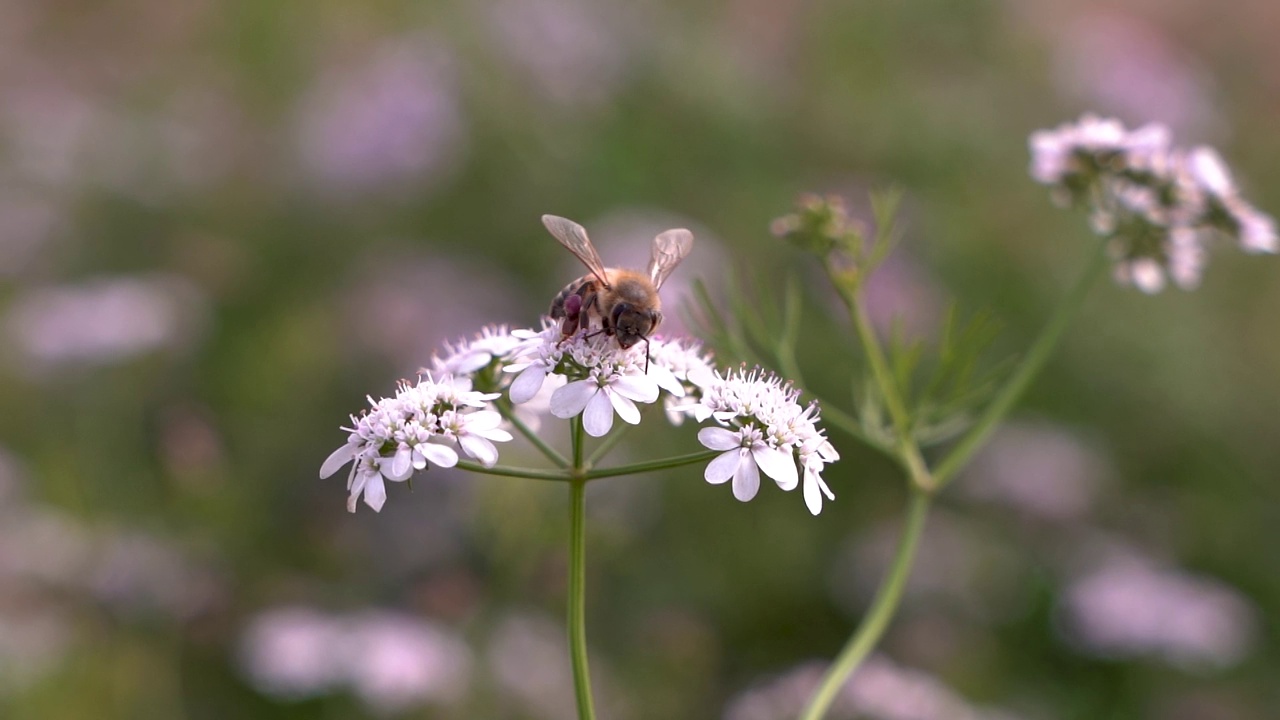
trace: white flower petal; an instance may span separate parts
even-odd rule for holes
[[[381,476],[373,476],[369,480],[364,489],[364,502],[375,511],[379,513],[385,502],[387,497],[384,483]]]
[[[641,413],[632,400],[615,392],[608,392],[607,390],[601,394],[606,394],[614,410],[621,419],[630,424],[635,425],[639,423],[641,419]]]
[[[406,444],[402,443],[389,464],[383,462],[383,472],[387,474],[388,478],[397,481],[406,479],[414,472],[413,461],[413,448]]]
[[[1192,150],[1188,159],[1191,172],[1198,183],[1211,193],[1220,197],[1230,195],[1236,191],[1225,163],[1217,152],[1210,147],[1200,146]]]
[[[594,380],[580,380],[568,384],[556,390],[551,397],[549,407],[551,414],[559,418],[568,419],[582,413],[591,399],[601,391],[598,385]]]
[[[342,467],[354,459],[360,446],[358,442],[354,443],[349,442],[336,450],[325,460],[320,469],[319,476],[322,480],[335,474]]]
[[[639,402],[650,403],[655,401],[659,394],[658,384],[646,375],[621,376],[612,381],[610,385],[613,391],[623,396]]]
[[[503,442],[511,441],[514,437],[508,431],[501,429],[495,429],[482,432],[472,432],[472,434],[485,438],[492,441]]]
[[[740,501],[745,502],[751,500],[759,490],[759,472],[755,462],[747,456],[747,452],[744,448],[741,452],[743,457],[733,478],[733,495]]]
[[[357,502],[366,485],[371,477],[381,477],[375,472],[371,473],[364,471],[359,471],[354,475],[350,484],[350,491],[347,506],[348,511],[352,513],[356,511]]]
[[[704,472],[704,479],[710,484],[723,484],[735,475],[739,464],[745,460],[746,452],[742,449],[731,449],[718,456],[709,463]]]
[[[478,460],[486,467],[491,467],[497,462],[498,456],[497,448],[490,442],[482,437],[474,435],[465,435],[458,440],[463,451],[468,455]]]
[[[807,469],[804,474],[803,493],[806,505],[813,516],[819,515],[822,506],[823,494],[830,500],[834,500],[834,495],[818,473]]]
[[[502,421],[502,417],[500,413],[490,410],[484,410],[469,413],[465,416],[467,432],[482,435],[488,431],[498,427]]]
[[[533,364],[523,370],[512,383],[509,390],[509,397],[513,403],[520,404],[531,400],[539,391],[546,377],[546,368],[538,364]]]
[[[614,410],[607,393],[602,391],[594,394],[587,403],[583,417],[583,427],[587,433],[593,437],[601,437],[607,434],[612,427]]]
[[[785,491],[789,491],[795,488],[798,482],[798,473],[795,461],[792,453],[769,447],[760,442],[752,448],[752,454],[757,465]]]
[[[433,464],[442,467],[454,467],[458,461],[458,456],[456,452],[453,448],[447,446],[434,443],[422,443],[417,446],[417,451]]]
[[[702,445],[712,450],[727,450],[741,446],[742,440],[739,434],[720,427],[709,427],[699,430],[697,438]]]
[[[658,387],[676,397],[682,397],[686,394],[683,386],[670,369],[660,365],[652,365],[649,369],[649,374]]]

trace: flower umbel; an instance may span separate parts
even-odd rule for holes
[[[666,419],[678,426],[691,417],[696,423],[715,423],[697,433],[702,446],[720,452],[703,474],[714,485],[731,481],[735,498],[746,502],[758,492],[760,470],[786,491],[802,485],[807,507],[815,516],[833,495],[821,475],[823,468],[840,457],[818,427],[818,405],[800,406],[799,392],[773,374],[742,369],[722,374],[716,370],[709,355],[696,342],[653,338],[624,350],[610,335],[585,330],[565,338],[559,324],[545,318],[541,330],[486,328],[472,339],[447,345],[445,354],[434,356],[417,383],[402,382],[394,398],[370,399],[370,408],[352,420],[348,442],[328,456],[319,473],[325,479],[350,462],[348,510],[353,511],[359,498],[378,511],[386,501],[385,481],[401,482],[432,465],[451,468],[460,462],[459,451],[490,470],[498,465],[498,443],[513,439],[503,426],[503,412],[527,438],[539,424],[539,413],[566,420],[580,416],[585,434],[600,438],[613,431],[615,416],[632,425],[642,422],[641,405],[664,399]],[[516,408],[493,404],[505,391]]]
[[[498,455],[493,442],[511,441],[512,435],[498,427],[502,417],[496,411],[485,409],[499,394],[471,391],[468,382],[445,374],[438,381],[428,374],[414,385],[402,380],[395,397],[369,401],[371,408],[359,416],[353,416],[348,442],[330,455],[320,468],[320,478],[328,478],[349,462],[353,464],[348,479],[348,510],[354,513],[358,498],[363,494],[365,503],[379,512],[386,499],[384,480],[399,482],[407,480],[415,471],[426,469],[428,464],[451,468],[460,460],[455,446],[487,467],[495,465]]]
[[[706,427],[699,432],[698,439],[707,449],[724,451],[706,467],[704,479],[717,485],[732,480],[733,495],[741,501],[751,500],[758,491],[760,470],[785,491],[794,490],[803,478],[803,494],[809,511],[816,516],[821,510],[823,497],[834,501],[834,495],[821,476],[822,468],[840,457],[817,426],[818,410],[816,403],[802,407],[797,401],[801,393],[774,375],[758,369],[739,369],[725,374],[715,373],[711,382],[700,390],[697,402],[677,408],[700,422],[713,419],[720,427]]]
[[[1086,114],[1077,122],[1033,133],[1029,141],[1032,157],[1031,174],[1036,181],[1051,186],[1055,203],[1087,206],[1093,231],[1109,239],[1108,250],[1115,262],[1116,280],[1151,294],[1160,291],[1168,281],[1186,290],[1199,285],[1209,245],[1217,237],[1228,237],[1249,253],[1274,253],[1280,250],[1274,220],[1251,206],[1240,195],[1222,159],[1213,149],[1201,146],[1188,150],[1172,146],[1169,129],[1156,123],[1129,131],[1118,121]]]

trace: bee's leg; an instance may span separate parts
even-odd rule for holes
[[[585,285],[582,290],[578,329],[589,329],[590,321],[590,309],[594,306],[598,306],[598,294]]]

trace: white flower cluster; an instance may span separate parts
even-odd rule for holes
[[[469,377],[490,367],[495,361],[504,359],[521,346],[521,338],[515,335],[504,325],[484,327],[478,335],[470,340],[460,340],[454,343],[444,342],[446,354],[442,357],[435,354],[431,360],[430,371],[440,375],[448,374],[458,378]]]
[[[761,469],[785,491],[794,490],[803,472],[803,495],[809,511],[816,516],[821,510],[823,496],[834,501],[833,494],[821,476],[823,467],[839,458],[838,453],[817,427],[818,407],[815,402],[803,407],[797,401],[801,393],[775,376],[756,369],[740,368],[726,374],[715,373],[713,381],[700,388],[700,400],[682,408],[698,422],[713,420],[720,426],[701,429],[697,438],[707,449],[724,451],[708,465],[703,476],[709,483],[722,484],[732,479],[733,496],[744,502],[753,498],[758,490]]]
[[[716,485],[732,479],[735,497],[746,502],[757,494],[760,468],[786,491],[796,488],[803,476],[805,502],[815,516],[820,511],[823,497],[834,498],[821,476],[822,468],[839,457],[817,426],[817,405],[799,406],[799,393],[776,377],[757,370],[718,374],[707,354],[695,343],[654,338],[625,350],[603,332],[583,332],[564,338],[557,323],[547,320],[540,331],[487,328],[474,338],[447,345],[445,355],[433,357],[416,386],[403,382],[396,397],[370,401],[372,408],[353,420],[348,442],[328,457],[320,471],[323,479],[351,461],[348,508],[353,511],[362,492],[368,505],[379,510],[386,500],[384,480],[403,481],[429,464],[450,468],[459,462],[455,446],[490,468],[498,461],[494,442],[513,438],[501,427],[501,414],[488,406],[505,391],[521,413],[531,410],[564,419],[581,416],[585,433],[601,438],[613,429],[615,415],[633,426],[641,421],[640,404],[652,404],[665,395],[666,418],[675,426],[688,419],[719,424],[702,430],[698,436],[704,446],[724,452],[707,466],[705,478]]]
[[[441,467],[453,467],[460,460],[454,445],[486,466],[496,464],[498,453],[493,441],[505,442],[513,438],[508,432],[498,427],[502,419],[499,413],[485,408],[498,394],[472,391],[469,380],[444,375],[438,381],[428,374],[415,384],[402,381],[395,397],[369,401],[372,407],[360,416],[353,416],[348,442],[330,455],[320,468],[320,478],[328,478],[349,462],[353,464],[348,479],[348,510],[354,512],[362,492],[366,504],[378,512],[386,501],[385,480],[399,482],[407,480],[415,471],[425,469],[429,463]]]
[[[1280,248],[1274,219],[1251,206],[1242,197],[1221,157],[1211,148],[1202,146],[1187,150],[1173,146],[1168,128],[1154,123],[1129,131],[1119,121],[1085,114],[1079,121],[1032,133],[1029,143],[1032,157],[1030,172],[1034,179],[1053,188],[1053,199],[1061,205],[1082,204],[1089,208],[1091,225],[1098,234],[1110,238],[1109,251],[1116,262],[1116,280],[1149,293],[1159,292],[1169,280],[1185,290],[1198,285],[1206,260],[1208,245],[1215,235],[1226,235],[1248,253],[1276,253]]]

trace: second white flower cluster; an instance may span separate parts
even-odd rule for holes
[[[1032,134],[1029,141],[1032,156],[1031,173],[1036,181],[1052,187],[1054,200],[1063,205],[1078,204],[1088,207],[1092,229],[1111,240],[1108,249],[1114,260],[1116,280],[1149,293],[1159,292],[1169,280],[1185,290],[1199,285],[1209,245],[1215,237],[1229,237],[1248,253],[1275,253],[1280,247],[1274,220],[1244,200],[1218,152],[1203,145],[1188,150],[1172,146],[1169,128],[1153,123],[1130,131],[1119,121],[1085,114],[1079,121]]]

